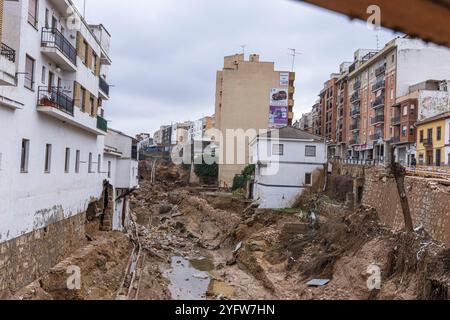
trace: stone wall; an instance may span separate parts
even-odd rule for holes
[[[85,232],[86,214],[83,213],[61,221],[17,238],[0,244],[0,299],[5,297],[42,276],[67,255],[72,252],[83,244],[85,240]]]
[[[404,223],[402,210],[395,180],[384,167],[334,164],[331,182],[337,175],[348,175],[352,176],[354,185],[352,198],[357,202],[359,197],[362,205],[374,208],[376,209],[382,222],[387,226],[397,230],[403,228]],[[415,227],[423,226],[428,233],[435,239],[442,242],[450,247],[450,187],[440,184],[434,180],[408,176],[404,179],[411,212]]]

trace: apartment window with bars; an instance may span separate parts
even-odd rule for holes
[[[33,27],[37,27],[38,19],[37,21],[38,11],[38,0],[29,0],[28,13],[28,21]]]
[[[25,68],[24,85],[25,87],[31,90],[33,90],[34,84],[35,61],[34,59],[27,55],[26,56]]]
[[[44,172],[46,173],[50,173],[51,169],[51,159],[52,145],[50,144],[46,144],[45,153],[45,165]]]
[[[305,156],[308,157],[316,157],[316,146],[306,146],[305,149]]]
[[[284,145],[282,144],[273,144],[272,152],[272,156],[273,155],[281,156],[284,155]]]

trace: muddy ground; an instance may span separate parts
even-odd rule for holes
[[[299,201],[299,209],[277,211],[255,209],[249,201],[240,196],[213,191],[209,188],[187,185],[188,173],[182,169],[169,164],[161,164],[157,167],[155,180],[149,165],[141,166],[141,187],[131,198],[132,213],[142,247],[140,277],[135,285],[138,299],[295,299],[313,300],[334,299],[448,299],[450,278],[450,251],[434,241],[421,229],[412,234],[394,233],[380,224],[377,213],[369,208],[359,208],[351,212],[344,205],[319,194],[306,194]],[[130,234],[112,233],[97,233],[89,243],[57,266],[45,277],[18,293],[15,299],[115,299],[124,277],[130,255],[133,250]],[[60,283],[66,266],[74,263],[82,266],[83,278],[82,291],[60,291],[54,283]],[[329,279],[327,285],[314,287],[306,284],[313,279]]]

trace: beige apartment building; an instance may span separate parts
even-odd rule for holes
[[[243,53],[224,57],[224,66],[222,70],[217,72],[216,88],[215,127],[222,132],[224,139],[220,141],[219,156],[219,186],[224,187],[231,187],[235,175],[240,174],[242,170],[249,162],[249,150],[248,143],[255,136],[249,135],[246,140],[244,162],[236,156],[237,150],[236,142],[229,146],[225,138],[227,130],[242,129],[246,131],[250,129],[265,130],[271,128],[292,125],[293,118],[295,73],[275,70],[274,62],[260,61],[259,55],[253,54],[246,61]],[[225,158],[229,152],[228,148],[234,148],[234,157]],[[284,100],[287,107],[282,106]],[[278,106],[270,106],[274,103]]]

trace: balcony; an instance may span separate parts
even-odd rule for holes
[[[3,43],[1,43],[0,60],[0,85],[14,86],[16,83],[16,64],[15,66],[16,55],[15,50]]]
[[[359,144],[359,140],[358,138],[354,138],[350,140],[349,143],[350,146],[357,145]]]
[[[99,116],[97,116],[97,128],[105,132],[107,132],[108,128],[108,126],[107,122],[103,117]]]
[[[354,123],[350,125],[350,130],[353,131],[358,131],[360,130],[360,126],[359,123]]]
[[[372,104],[372,108],[377,109],[379,108],[383,108],[385,105],[385,96],[383,95],[378,97],[377,97],[373,103]]]
[[[77,59],[76,50],[74,46],[63,36],[61,32],[54,28],[49,29],[44,27],[42,30],[41,45],[43,54],[47,56],[51,59],[62,69],[66,71],[75,72],[77,69]]]
[[[362,80],[356,80],[353,86],[353,89],[356,91],[360,89],[362,84],[361,81]]]
[[[384,134],[380,132],[370,136],[370,140],[373,141],[383,140],[384,138]]]
[[[106,135],[106,132],[97,127],[97,118],[92,117],[87,113],[83,112],[78,108],[75,109],[73,99],[67,95],[58,87],[38,87],[38,93],[37,110],[41,113],[57,119],[64,124],[68,124],[81,129],[97,135]]]
[[[377,84],[373,85],[372,90],[374,92],[379,91],[377,90],[384,89],[385,87],[385,80],[381,80],[377,82],[375,83]]]
[[[391,142],[392,144],[396,144],[400,142],[401,141],[401,137],[399,136],[395,136],[391,138]]]
[[[383,115],[379,115],[375,116],[375,117],[371,119],[371,124],[373,125],[377,125],[383,123],[384,123],[385,119],[385,116]]]
[[[401,117],[393,117],[391,120],[391,124],[394,125],[399,125],[401,122]]]
[[[422,142],[423,145],[428,148],[432,148],[433,146],[433,139],[431,138],[427,138],[429,139],[424,139]]]
[[[359,101],[360,101],[360,93],[358,92],[354,92],[351,97],[350,100],[353,103]]]
[[[375,74],[377,76],[384,74],[385,74],[386,70],[386,64],[385,64],[381,66],[377,68],[376,67]]]
[[[360,108],[355,108],[353,109],[352,109],[350,113],[351,117],[356,117],[360,115],[361,113],[361,112]]]
[[[110,87],[108,83],[106,81],[101,75],[99,78],[99,94],[100,94],[102,99],[107,100],[109,99],[109,95]]]

